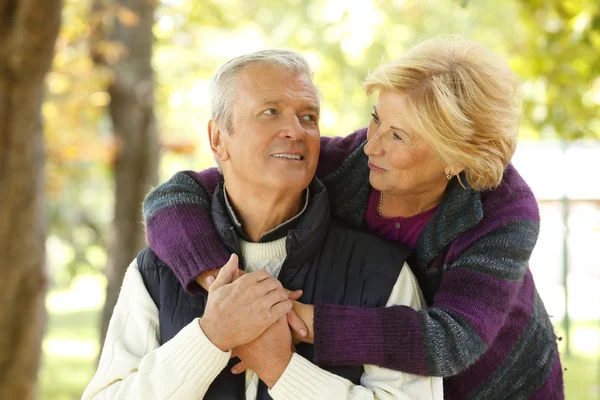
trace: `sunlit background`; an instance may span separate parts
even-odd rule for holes
[[[209,77],[220,64],[237,55],[264,48],[281,47],[297,50],[307,57],[315,71],[315,81],[324,94],[321,128],[324,135],[345,135],[367,124],[373,99],[366,98],[360,83],[368,71],[383,61],[391,60],[422,40],[443,33],[459,33],[482,42],[507,57],[514,71],[521,77],[524,102],[521,139],[514,163],[533,189],[539,201],[542,220],[540,237],[531,262],[534,278],[559,335],[568,399],[600,399],[600,143],[600,8],[598,0],[547,1],[378,0],[164,0],[158,3],[153,31],[155,38],[153,62],[156,82],[155,103],[161,143],[160,178],[162,182],[178,170],[212,167],[212,155],[205,139],[209,110],[207,91]],[[78,399],[93,375],[99,350],[100,315],[107,285],[103,273],[107,260],[107,238],[113,211],[114,193],[111,173],[116,147],[107,108],[111,98],[105,90],[110,73],[92,62],[89,49],[91,1],[65,0],[62,29],[57,42],[54,65],[47,77],[47,94],[44,106],[47,154],[48,267],[53,284],[46,300],[49,316],[40,381],[41,399]],[[135,11],[123,7],[113,10],[122,24],[136,24]],[[106,42],[102,51],[118,59],[123,49],[119,42]]]

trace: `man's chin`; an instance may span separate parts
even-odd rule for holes
[[[286,176],[282,176],[275,178],[269,180],[271,184],[269,186],[275,189],[279,189],[283,191],[290,192],[296,191],[301,192],[308,187],[314,177],[309,178],[305,176],[301,177],[297,177],[288,175]]]

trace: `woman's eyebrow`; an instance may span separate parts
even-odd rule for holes
[[[396,130],[400,131],[402,132],[408,136],[410,136],[407,131],[403,129],[392,125],[390,125],[390,128]],[[375,105],[373,105],[373,109],[375,114],[378,115],[377,110]]]

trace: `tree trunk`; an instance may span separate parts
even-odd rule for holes
[[[108,90],[111,97],[110,110],[114,133],[118,144],[114,168],[115,186],[115,207],[106,272],[108,283],[101,327],[101,343],[103,343],[110,318],[118,297],[124,274],[129,264],[146,243],[141,213],[141,205],[146,194],[157,181],[159,152],[156,123],[154,112],[154,82],[151,62],[153,38],[152,31],[154,16],[155,0],[116,0],[103,3],[102,7],[112,7],[114,17],[109,31],[104,27],[103,39],[120,42],[125,51],[123,56],[117,61],[112,63],[101,54],[95,53],[95,60],[111,67],[114,73],[113,80]]]
[[[44,303],[48,280],[45,269],[44,182],[43,178],[44,148],[41,109],[43,98],[44,77],[51,64],[55,42],[60,26],[61,0],[4,0],[0,6],[0,277],[0,390],[0,399],[31,399],[37,396],[37,378],[46,313]]]

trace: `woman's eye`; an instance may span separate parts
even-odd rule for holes
[[[393,136],[395,140],[401,140],[399,141],[403,140],[401,136],[400,137],[397,133],[393,133]]]
[[[379,119],[377,115],[375,113],[371,113],[371,115],[375,123],[379,123]]]
[[[273,108],[269,109],[268,109],[263,112],[263,114],[271,115],[275,115],[277,114],[277,110]]]
[[[301,118],[306,121],[312,122],[316,121],[316,116],[312,115],[305,115]]]

